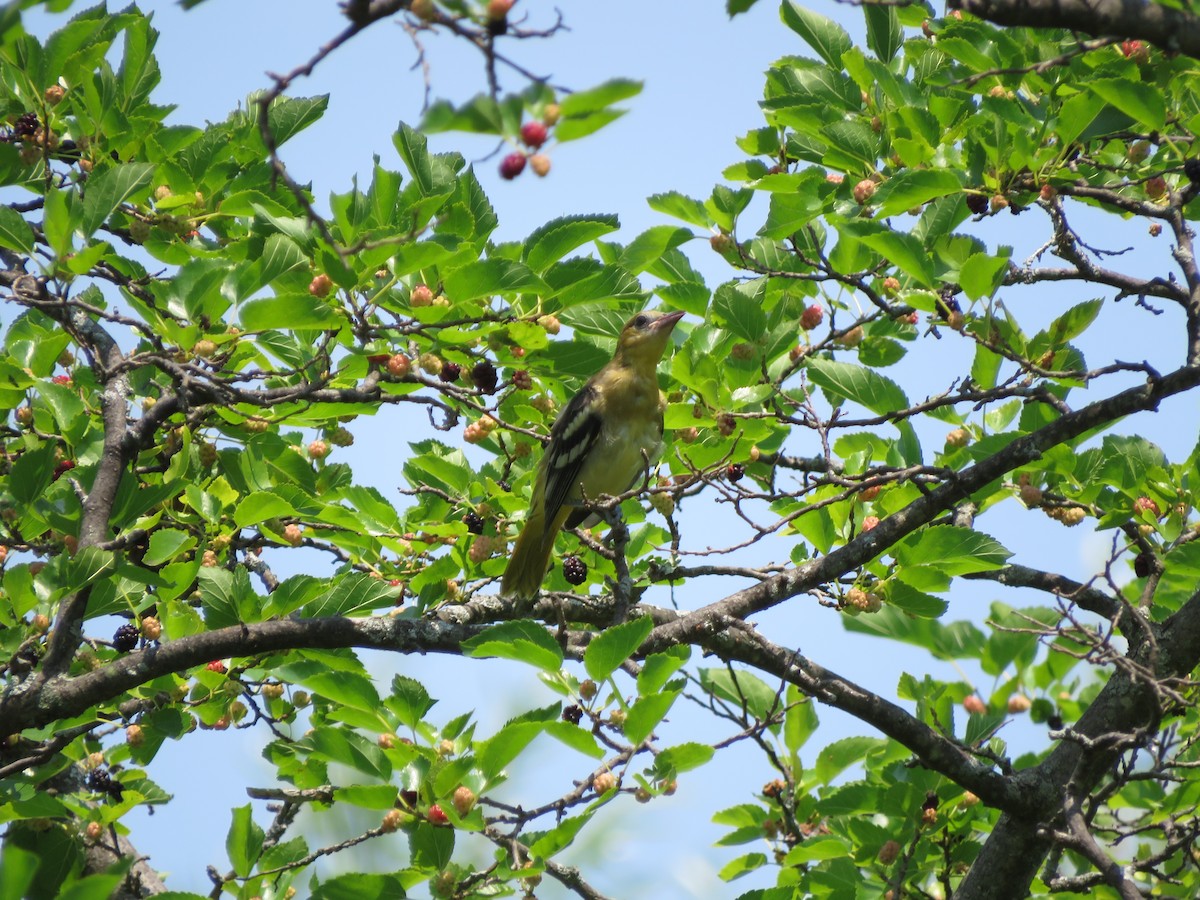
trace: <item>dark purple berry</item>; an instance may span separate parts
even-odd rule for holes
[[[462,372],[462,368],[459,364],[451,362],[445,362],[439,374],[440,379],[445,382],[452,383],[458,381]]]
[[[1137,577],[1142,578],[1150,576],[1154,569],[1154,563],[1155,561],[1153,553],[1141,553],[1134,559],[1134,570]]]
[[[19,137],[32,137],[39,127],[39,120],[36,112],[26,112],[17,119],[13,126],[13,135]]]
[[[740,464],[730,464],[726,470],[726,476],[729,481],[735,483],[740,480],[744,475],[744,467]]]
[[[577,705],[569,705],[562,710],[561,717],[564,721],[574,725],[578,725],[582,719],[583,713],[582,709]]]
[[[473,382],[480,391],[487,394],[492,394],[496,392],[498,384],[498,375],[495,366],[488,360],[482,360],[474,365],[471,371],[471,377]]]
[[[588,571],[586,565],[579,557],[571,555],[563,558],[562,565],[563,574],[565,579],[569,584],[576,586],[582,584],[586,580]]]
[[[968,194],[966,198],[966,202],[969,209],[972,213],[979,215],[987,212],[989,208],[989,198],[981,194]]]
[[[467,528],[469,533],[477,535],[482,533],[484,529],[484,519],[474,511],[465,514],[462,519]]]
[[[120,782],[114,779],[106,768],[98,768],[89,773],[86,780],[87,787],[94,792],[108,795],[121,802],[124,788]]]
[[[140,636],[140,632],[137,626],[128,623],[122,625],[117,628],[112,640],[113,648],[119,652],[124,653],[134,650],[137,646]]]
[[[1192,184],[1200,184],[1200,158],[1190,158],[1184,162],[1184,173]]]

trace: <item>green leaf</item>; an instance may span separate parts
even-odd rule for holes
[[[0,205],[0,246],[26,253],[32,251],[34,244],[34,233],[31,227],[22,216],[9,206]]]
[[[197,539],[193,534],[178,529],[167,528],[158,530],[151,534],[147,550],[144,557],[144,563],[149,566],[158,566],[172,560],[181,553],[189,550],[196,545]]]
[[[654,210],[681,220],[701,228],[711,228],[712,222],[703,203],[676,191],[651,195],[647,201],[649,206]]]
[[[610,80],[593,88],[575,92],[563,98],[560,104],[560,115],[564,118],[578,117],[600,111],[619,101],[635,96],[642,91],[643,82],[619,78]]]
[[[556,219],[534,231],[526,240],[522,258],[528,267],[538,273],[542,273],[552,264],[564,258],[567,254],[581,246],[619,228],[619,221],[615,215],[581,215]]]
[[[869,751],[878,747],[887,746],[884,739],[861,736],[856,736],[835,741],[824,748],[818,755],[812,774],[816,784],[826,785],[830,783],[836,776],[847,768],[863,759]]]
[[[467,264],[444,277],[445,294],[455,303],[496,294],[511,295],[518,292],[549,293],[546,284],[526,265],[506,259],[496,257]]]
[[[662,688],[673,674],[686,663],[690,656],[690,648],[682,646],[651,655],[644,660],[637,680],[638,692],[642,695],[653,693]]]
[[[737,858],[724,865],[718,872],[718,877],[725,881],[731,881],[748,874],[750,874],[767,865],[767,857],[763,853],[754,852]]]
[[[693,238],[692,233],[686,229],[674,226],[662,225],[652,227],[636,237],[621,253],[618,264],[627,271],[633,274],[640,273],[655,263],[666,253]]]
[[[762,338],[767,329],[767,320],[754,286],[740,283],[726,283],[718,287],[714,294],[712,310],[719,323],[744,340],[752,342],[756,342]]]
[[[761,236],[778,240],[790,237],[823,211],[824,202],[815,190],[802,190],[795,193],[777,192],[771,194],[767,218],[759,232]]]
[[[1006,256],[994,256],[984,253],[975,253],[968,257],[960,268],[958,281],[970,300],[975,300],[992,295],[1002,283],[1005,275],[1008,271],[1010,263]]]
[[[597,681],[602,681],[607,678],[636,651],[653,629],[653,620],[646,616],[604,630],[592,640],[585,651],[584,662],[586,670],[591,678]]]
[[[593,759],[601,759],[604,755],[604,751],[599,745],[589,730],[563,721],[546,722],[545,729],[546,733],[575,750]]]
[[[560,852],[569,846],[583,827],[592,817],[594,811],[588,811],[580,815],[567,818],[561,821],[553,828],[543,834],[530,845],[530,853],[539,858],[548,858]]]
[[[1149,131],[1158,131],[1164,128],[1166,123],[1166,107],[1162,90],[1151,85],[1126,79],[1111,79],[1099,78],[1084,80],[1083,85],[1107,103],[1141,124]]]
[[[973,529],[949,525],[941,525],[927,528],[904,539],[893,547],[893,554],[900,566],[926,566],[934,568],[946,576],[953,576],[1001,568],[1012,554],[993,538]]]
[[[787,0],[781,7],[781,17],[785,24],[804,39],[828,65],[839,71],[843,68],[842,55],[851,49],[853,43],[845,29],[833,20],[804,7],[793,0]]]
[[[787,710],[785,715],[783,733],[785,745],[791,753],[795,754],[801,749],[817,728],[818,720],[815,702],[801,696],[795,686],[789,685],[787,691]]]
[[[531,741],[544,731],[547,723],[523,721],[508,724],[488,740],[481,742],[477,748],[476,756],[480,770],[486,779],[493,780],[500,776],[503,769],[519,755]]]
[[[670,774],[677,774],[697,768],[709,762],[715,754],[715,750],[709,745],[696,742],[688,742],[667,748],[661,752],[655,759],[655,771],[665,777]]]
[[[667,713],[679,695],[679,691],[667,691],[642,697],[628,710],[623,729],[626,737],[635,747],[647,738]]]
[[[147,192],[152,182],[156,168],[152,163],[125,163],[102,169],[88,179],[83,200],[83,211],[79,226],[85,236],[90,236],[101,227],[111,214],[124,203],[132,200],[143,192]]]
[[[865,4],[863,8],[867,31],[867,45],[881,62],[891,62],[903,45],[904,35],[896,8],[890,5]]]
[[[238,505],[234,512],[234,524],[241,528],[257,524],[269,519],[297,515],[293,505],[277,493],[266,491],[256,491],[246,496]]]
[[[401,900],[407,896],[402,878],[396,875],[385,874],[355,873],[332,877],[312,888],[311,900],[360,900],[365,897],[390,898]]]
[[[562,651],[558,643],[543,626],[529,620],[519,620],[500,624],[486,629],[482,633],[462,642],[462,648],[467,655],[474,658],[502,658],[524,662],[546,671],[557,671],[563,663]]]
[[[277,145],[281,145],[295,135],[320,119],[328,106],[328,94],[304,98],[280,97],[273,101],[268,111],[268,123]]]
[[[787,853],[787,865],[795,865],[803,863],[839,859],[852,856],[851,848],[843,839],[830,835],[817,835],[805,840]]]
[[[948,609],[948,601],[943,600],[915,589],[902,581],[895,581],[889,587],[887,598],[889,604],[911,615],[926,618],[940,618]]]
[[[232,810],[232,822],[226,838],[226,849],[235,872],[241,877],[248,877],[262,852],[264,836],[263,830],[253,821],[251,804],[246,805]]]
[[[423,684],[407,676],[394,675],[391,685],[391,692],[386,702],[388,707],[406,727],[414,729],[436,702],[431,698]]]
[[[877,206],[879,215],[885,217],[896,215],[935,199],[961,192],[963,187],[960,177],[952,171],[941,169],[903,169],[881,184],[871,200],[872,204]]]
[[[239,318],[245,331],[289,330],[302,332],[336,330],[346,322],[337,307],[322,299],[306,293],[293,292],[272,297],[251,300],[239,306]]]
[[[898,232],[883,228],[873,221],[855,220],[837,224],[838,230],[858,240],[885,260],[896,266],[925,287],[936,287],[936,281],[928,253],[919,239],[911,234]]]
[[[910,404],[903,391],[897,383],[873,370],[853,364],[819,357],[815,357],[809,360],[806,370],[812,381],[834,396],[850,400],[877,414],[887,414],[908,408]]]

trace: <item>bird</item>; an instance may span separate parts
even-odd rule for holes
[[[622,328],[613,358],[581,388],[562,411],[551,428],[549,443],[539,464],[526,520],[502,578],[500,595],[524,603],[536,597],[543,583],[559,529],[593,525],[599,519],[583,505],[604,495],[618,495],[630,489],[647,466],[657,460],[662,450],[663,417],[666,401],[658,386],[657,368],[683,311],[663,313],[644,311],[633,316]]]

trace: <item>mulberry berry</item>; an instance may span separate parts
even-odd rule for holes
[[[496,392],[498,384],[498,378],[495,366],[489,360],[482,360],[474,365],[471,371],[471,378],[476,387],[485,394],[492,394]]]
[[[459,364],[451,362],[444,362],[440,372],[439,376],[442,381],[452,383],[458,381],[462,371],[462,367]]]
[[[483,518],[478,514],[474,512],[469,512],[462,517],[462,520],[468,529],[469,533],[477,535],[482,534],[485,524]]]
[[[113,647],[119,652],[124,653],[134,650],[137,646],[140,635],[140,631],[138,627],[130,623],[126,623],[117,628],[112,640]]]
[[[585,563],[579,557],[571,555],[563,558],[562,563],[563,576],[570,585],[580,585],[586,580],[588,571]]]
[[[582,719],[583,711],[578,705],[569,705],[562,710],[561,717],[563,720],[573,725],[578,725]]]

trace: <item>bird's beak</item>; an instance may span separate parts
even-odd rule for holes
[[[669,332],[681,318],[685,315],[685,311],[676,311],[662,316],[655,320],[652,327],[656,331],[660,331]]]

